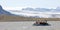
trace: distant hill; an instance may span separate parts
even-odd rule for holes
[[[0,14],[4,14],[11,15],[11,13],[7,11],[4,10],[0,4]]]

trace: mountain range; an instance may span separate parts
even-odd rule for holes
[[[21,11],[15,11],[17,15],[22,15],[26,17],[30,17],[43,18],[60,18],[60,7],[55,8],[57,9],[53,9],[41,8],[31,8],[27,7],[29,8],[22,8]],[[14,11],[13,10],[13,12],[14,12]]]
[[[22,9],[18,11],[19,10],[13,10],[10,12],[3,9],[1,5],[0,6],[0,14],[13,15],[21,16],[25,17],[29,17],[34,18],[32,17],[37,18],[60,18],[60,7],[56,8],[57,9],[53,9],[41,8],[28,8],[30,7],[26,8],[22,8]]]
[[[22,8],[22,10],[32,11],[43,12],[60,12],[60,7],[55,8],[57,9],[53,9],[41,8],[31,8],[27,7],[29,8]]]

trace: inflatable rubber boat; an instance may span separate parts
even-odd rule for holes
[[[49,25],[46,20],[41,21],[39,20],[37,21],[32,25],[39,26],[48,26]]]

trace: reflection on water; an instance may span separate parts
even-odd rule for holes
[[[48,21],[48,23],[52,26],[33,26],[34,22],[35,21],[21,21],[19,22],[0,22],[0,30],[60,30],[60,21]]]

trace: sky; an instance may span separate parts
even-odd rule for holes
[[[0,4],[4,9],[9,10],[21,10],[19,9],[27,7],[38,8],[53,8],[60,7],[60,0],[0,0]]]

